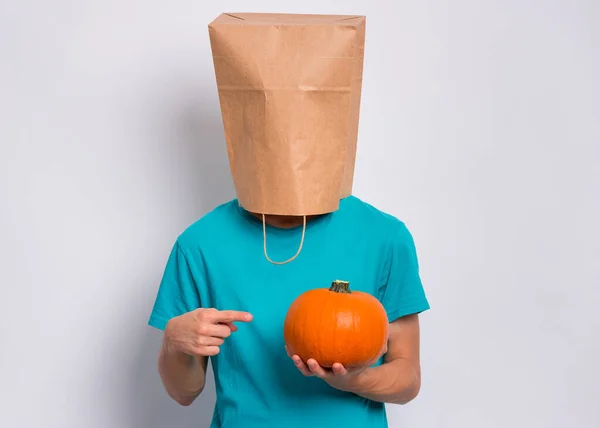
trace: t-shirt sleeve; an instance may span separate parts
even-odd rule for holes
[[[382,304],[386,310],[390,322],[404,316],[420,313],[430,308],[420,276],[416,247],[412,235],[402,222],[399,230],[394,234],[388,265],[387,279],[382,300]]]
[[[158,329],[164,330],[169,320],[174,317],[178,316],[196,309],[200,307],[200,299],[197,284],[187,259],[178,241],[176,242],[172,249],[167,262],[151,314],[149,320],[149,325]]]

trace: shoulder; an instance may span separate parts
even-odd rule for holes
[[[227,229],[235,218],[236,200],[232,200],[216,207],[188,226],[180,233],[177,239],[177,244],[180,248],[185,249],[196,248],[203,242],[209,241],[213,238],[216,238],[219,232]]]
[[[377,208],[371,204],[355,196],[350,196],[341,201],[340,211],[348,220],[356,223],[356,227],[368,227],[369,231],[389,240],[412,240],[411,235],[405,223],[400,219],[392,214]]]

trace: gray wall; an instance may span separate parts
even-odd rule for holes
[[[207,427],[214,400],[212,385],[195,406],[183,409],[168,400],[154,367],[161,334],[145,325],[169,250],[178,232],[215,205],[235,196],[229,177],[206,25],[222,11],[270,11],[366,14],[368,18],[364,88],[355,194],[403,219],[415,235],[432,310],[422,317],[423,389],[418,399],[405,407],[389,406],[391,426],[428,428],[599,427],[600,362],[600,169],[600,4],[597,0],[395,1],[305,1],[285,6],[279,0],[231,1],[224,6],[199,0],[139,1],[0,0],[0,427],[67,428]]]

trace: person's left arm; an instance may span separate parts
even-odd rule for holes
[[[406,404],[412,400],[418,395],[421,384],[421,376],[419,352],[419,321],[417,313],[397,319],[390,324],[388,350],[381,365],[367,368],[357,372],[350,371],[339,364],[335,364],[332,369],[325,369],[319,366],[315,360],[309,359],[306,364],[297,356],[293,357],[295,364],[302,373],[308,376],[315,376],[321,378],[335,388],[356,394],[374,401],[401,404]]]
[[[310,359],[304,363],[297,355],[290,355],[296,366],[304,375],[320,377],[335,388],[357,394],[373,401],[403,404],[408,403],[416,397],[420,389],[421,383],[419,314],[429,309],[429,303],[425,294],[419,273],[419,266],[415,244],[412,236],[404,224],[400,223],[395,233],[389,234],[393,237],[388,266],[388,275],[382,300],[390,321],[389,328],[388,349],[384,351],[383,364],[354,371],[348,370],[337,362],[331,369],[324,370],[315,360]]]

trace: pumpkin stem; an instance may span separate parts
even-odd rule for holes
[[[331,291],[344,294],[351,294],[351,291],[349,287],[349,282],[347,281],[335,280],[329,289],[329,291]]]

